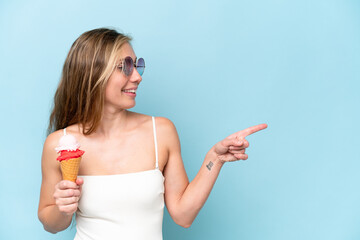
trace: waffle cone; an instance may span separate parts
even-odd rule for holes
[[[64,180],[69,180],[75,182],[76,180],[80,164],[81,158],[82,157],[77,157],[79,158],[74,158],[66,160],[61,161],[61,168],[63,179]]]

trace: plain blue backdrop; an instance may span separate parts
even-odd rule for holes
[[[148,1],[144,0],[130,1],[47,1],[43,0],[23,1],[1,0],[0,5],[0,78],[1,108],[0,227],[0,239],[73,239],[75,227],[54,235],[46,232],[37,218],[37,212],[41,180],[41,154],[53,98],[60,76],[63,63],[73,41],[85,31],[100,27],[113,27],[134,37],[133,46],[137,55],[145,58],[147,65],[133,111],[171,119],[177,128],[181,142],[183,159],[190,181],[195,177],[208,150],[216,143],[232,133],[260,123],[268,123],[268,128],[249,137],[248,160],[225,164],[207,201],[191,227],[186,229],[175,224],[165,209],[163,232],[165,240],[201,239],[214,240],[244,239],[249,240],[360,239],[360,195],[359,112],[360,94],[360,2],[356,0],[326,0],[188,1]]]

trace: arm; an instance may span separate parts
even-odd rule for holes
[[[64,230],[71,224],[73,212],[76,211],[78,199],[80,195],[79,187],[75,183],[68,181],[62,181],[62,176],[59,164],[56,160],[57,154],[54,148],[55,148],[62,133],[61,131],[57,131],[48,136],[44,144],[42,159],[42,180],[39,205],[38,210],[38,217],[47,232],[55,233]],[[75,200],[76,204],[73,203]]]
[[[207,154],[201,167],[199,171],[195,177],[186,188],[178,204],[179,209],[181,209],[182,216],[181,217],[185,223],[185,227],[190,227],[193,222],[208,198],[223,165],[223,163],[218,160],[215,153],[212,148]]]
[[[168,151],[168,160],[164,169],[165,183],[165,200],[166,206],[172,218],[177,224],[186,228],[190,227],[200,210],[205,203],[214,185],[223,163],[217,160],[215,152],[211,149],[207,154],[199,172],[190,184],[185,170],[181,156],[180,141],[175,127],[171,121],[165,118],[160,118],[158,117],[160,137],[166,139],[166,143]]]
[[[165,183],[165,202],[170,215],[177,224],[187,228],[190,226],[205,203],[214,185],[221,168],[225,162],[241,160],[246,160],[248,157],[244,150],[250,145],[245,137],[253,133],[266,128],[266,124],[257,125],[238,132],[231,135],[214,145],[206,155],[205,159],[198,173],[193,180],[189,183],[181,157],[180,144],[176,129],[170,120],[161,117],[162,124],[162,128],[161,136],[166,139],[166,143],[168,150],[168,161],[164,169]]]

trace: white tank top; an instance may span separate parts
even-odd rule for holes
[[[76,213],[76,227],[77,231],[74,240],[110,240],[114,239],[121,240],[162,240],[162,230],[164,203],[164,177],[158,166],[158,157],[156,135],[155,120],[152,116],[156,158],[156,165],[155,169],[132,173],[108,175],[78,176],[84,178],[84,183],[82,187],[82,195],[78,205],[78,209]]]

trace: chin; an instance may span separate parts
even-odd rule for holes
[[[136,107],[134,106],[136,105],[134,101],[133,103],[129,104],[131,103],[124,105],[126,104],[117,104],[113,103],[105,104],[105,108],[110,109],[118,110],[125,109],[130,109],[134,107]]]
[[[136,104],[134,103],[135,104],[126,105],[128,106],[123,106],[123,109],[130,109],[134,107],[135,107]]]

